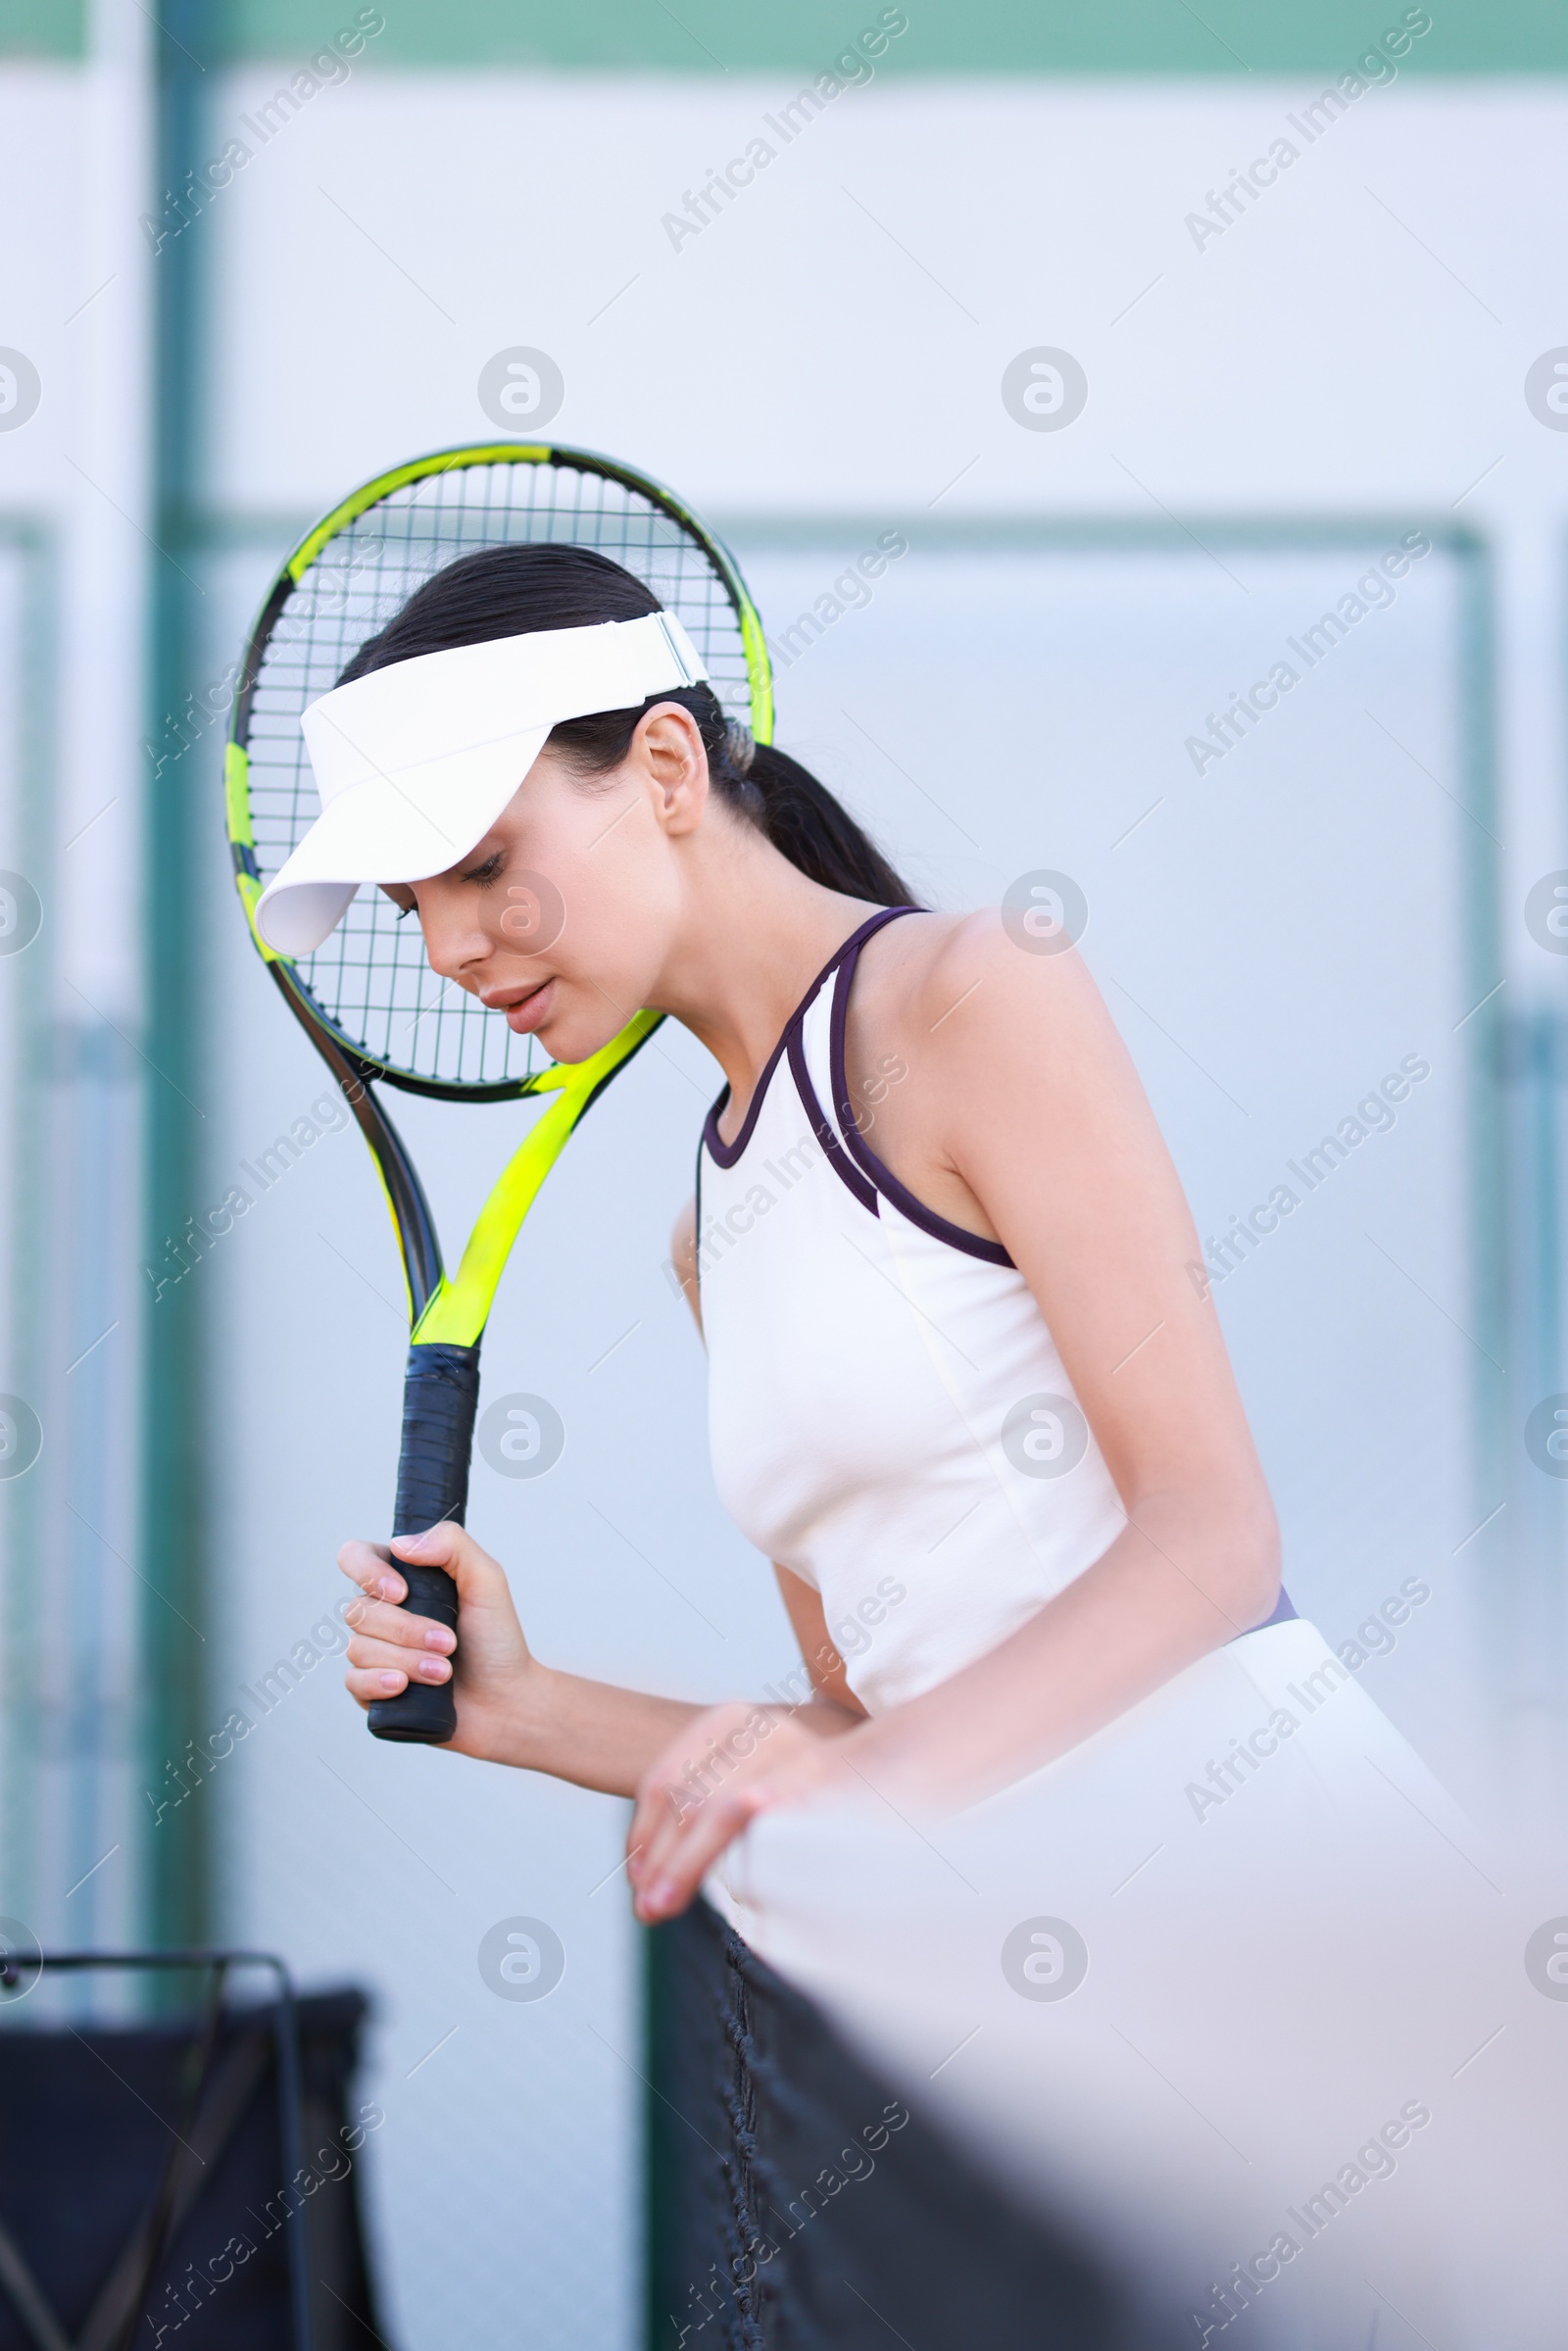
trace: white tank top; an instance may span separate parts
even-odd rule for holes
[[[728,1089],[708,1116],[698,1162],[699,1275],[710,1373],[710,1449],[718,1491],[735,1523],[756,1546],[817,1590],[854,1691],[872,1714],[919,1694],[1001,1641],[1105,1551],[1125,1521],[1118,1495],[1033,1296],[1003,1246],[966,1233],[915,1200],[872,1150],[877,1103],[904,1073],[892,1058],[868,1082],[857,1115],[849,1101],[844,1053],[846,1009],[860,946],[901,909],[883,911],[860,926],[817,978],[775,1049],[733,1144],[717,1135]]]

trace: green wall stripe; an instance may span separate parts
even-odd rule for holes
[[[1403,0],[1206,0],[1198,14],[1171,0],[907,0],[908,30],[886,50],[878,75],[992,73],[1242,76],[1250,73],[1323,74],[1346,71],[1369,41],[1402,22]],[[364,53],[376,64],[463,67],[480,65],[667,72],[704,75],[740,72],[815,73],[883,13],[879,0],[794,0],[789,8],[764,7],[761,0],[685,0],[676,15],[646,0],[384,0],[385,28]],[[1423,76],[1568,72],[1568,13],[1558,0],[1434,0],[1432,30],[1411,49],[1400,71]],[[362,13],[356,0],[213,0],[199,13],[198,53],[204,64],[261,57],[297,66]],[[85,0],[2,0],[0,54],[80,55]]]
[[[206,1461],[210,1448],[202,1361],[209,1283],[180,1284],[146,1313],[142,1402],[143,1573],[149,1589],[142,1621],[148,1702],[143,1734],[148,1788],[165,1786],[165,1769],[207,1725],[206,1659],[197,1627],[209,1616]],[[146,1088],[144,1246],[147,1262],[156,1263],[199,1197],[201,1140],[200,929],[196,844],[213,820],[211,757],[183,750],[148,784],[147,869],[158,876],[158,919],[146,931],[147,1057],[166,1081]],[[184,549],[201,439],[202,322],[211,313],[198,240],[175,237],[158,257],[154,273],[156,389],[153,445],[156,518],[150,562],[150,627],[147,734],[156,743],[193,682],[196,587],[172,551]],[[148,1837],[144,1891],[146,1939],[152,1943],[196,1945],[211,1935],[211,1798],[172,1809]],[[203,76],[194,49],[205,24],[201,0],[161,0],[155,41],[159,180],[175,189],[202,147]]]
[[[1225,74],[1345,72],[1370,39],[1401,23],[1404,0],[1209,0],[1196,13],[1168,0],[906,0],[908,30],[889,44],[877,65],[878,74],[1001,73]],[[687,0],[672,14],[650,0],[385,0],[386,28],[366,51],[378,61],[456,65],[480,63],[660,70],[710,75],[741,71],[815,72],[884,14],[881,0],[794,0],[788,8],[765,7],[757,0]],[[1408,53],[1409,70],[1428,73],[1568,69],[1568,11],[1552,0],[1435,0],[1432,28]],[[336,25],[316,0],[229,0],[223,13],[234,55],[303,56]],[[343,4],[340,22],[351,24],[357,10]]]
[[[77,59],[85,52],[86,0],[0,0],[0,55]]]

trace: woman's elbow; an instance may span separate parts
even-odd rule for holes
[[[1216,1598],[1230,1620],[1245,1631],[1266,1623],[1280,1596],[1282,1553],[1280,1530],[1271,1501],[1265,1492],[1225,1512],[1215,1544]]]
[[[1259,1477],[1255,1483],[1224,1479],[1172,1482],[1161,1491],[1135,1497],[1129,1508],[1130,1523],[1148,1539],[1165,1569],[1177,1572],[1171,1589],[1180,1591],[1215,1640],[1226,1641],[1268,1620],[1280,1591],[1281,1545],[1277,1520],[1265,1486]]]

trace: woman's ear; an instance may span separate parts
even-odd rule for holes
[[[706,750],[695,718],[682,706],[669,704],[657,707],[639,724],[631,749],[631,759],[642,765],[655,795],[655,812],[663,829],[673,837],[691,832],[700,821],[706,805],[710,780]]]

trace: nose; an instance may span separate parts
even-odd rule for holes
[[[471,904],[466,908],[462,900],[471,894],[447,893],[429,884],[420,884],[417,902],[427,959],[432,969],[445,979],[470,987],[477,986],[476,973],[490,955],[493,946]]]

